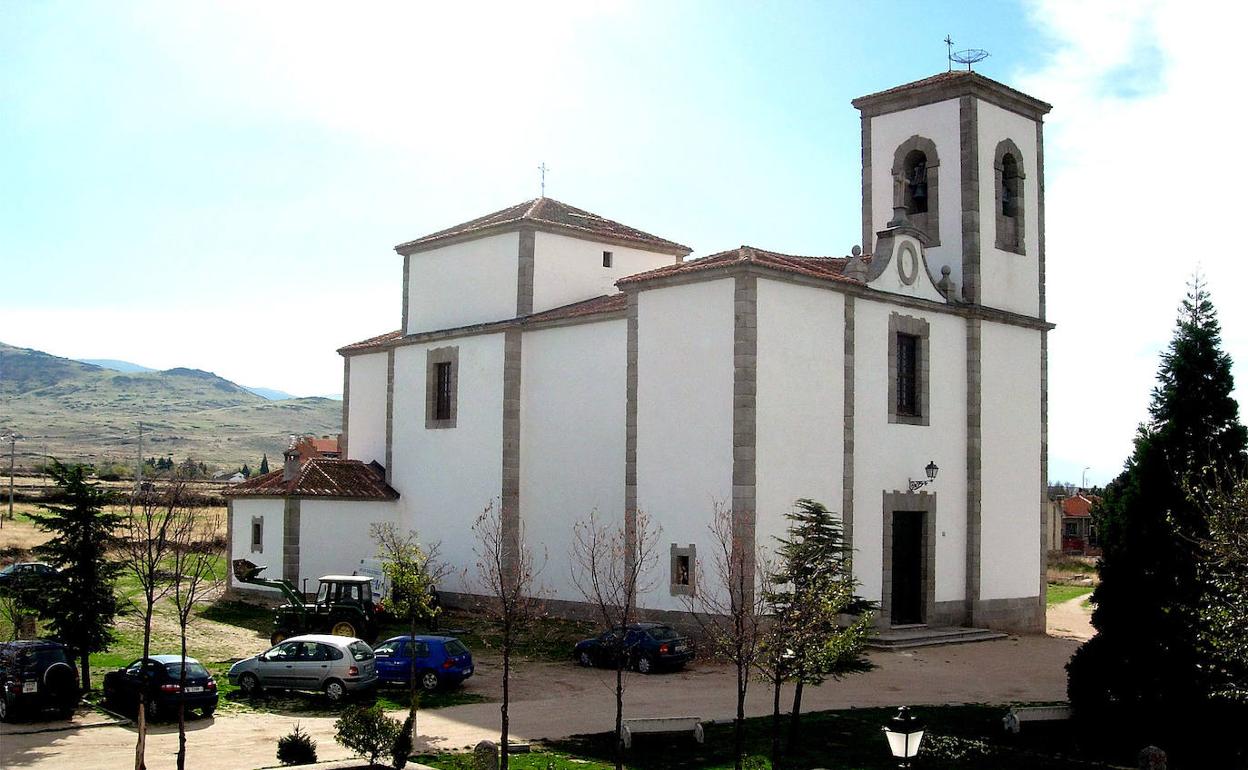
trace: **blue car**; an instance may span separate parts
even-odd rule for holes
[[[383,685],[408,685],[414,661],[418,685],[425,691],[433,691],[440,687],[456,685],[471,676],[475,668],[470,651],[455,637],[420,635],[412,636],[404,635],[394,637],[378,644],[374,648],[378,678]]]

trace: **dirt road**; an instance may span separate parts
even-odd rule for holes
[[[1065,664],[1078,642],[1043,635],[972,644],[871,655],[878,668],[870,673],[806,690],[803,701],[808,710],[892,705],[1063,700],[1065,696]],[[574,734],[610,730],[613,719],[612,675],[605,671],[580,669],[569,663],[531,663],[520,668],[512,714],[513,735],[521,739],[556,738]],[[317,740],[320,760],[348,757],[333,741],[333,718],[237,712],[192,722],[188,740],[191,767],[201,770],[234,770],[275,765],[275,742],[298,722]],[[56,723],[4,725],[0,734],[0,768],[65,768],[109,770],[133,767],[134,732],[129,726],[111,725],[45,731]],[[625,716],[697,716],[707,719],[727,719],[734,713],[733,672],[726,667],[701,664],[676,674],[629,677]],[[468,747],[483,739],[497,739],[498,703],[479,703],[420,713],[418,728],[427,748]],[[173,767],[177,727],[160,726],[149,739],[147,757],[151,770]],[[487,695],[495,693],[496,666],[484,659],[467,689]],[[770,695],[764,685],[754,684],[746,706],[750,716],[770,713]]]

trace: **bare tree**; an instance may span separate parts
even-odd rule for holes
[[[136,578],[141,593],[143,625],[143,649],[140,676],[147,676],[150,648],[152,619],[156,603],[165,597],[172,588],[170,565],[174,542],[171,535],[179,519],[185,515],[184,486],[180,483],[173,483],[160,492],[139,492],[131,499],[127,514],[123,517],[117,540],[122,570]],[[145,748],[149,707],[146,687],[140,687],[137,717],[137,737],[135,755],[135,769],[145,769]]]
[[[402,532],[391,522],[372,524],[370,532],[377,545],[383,571],[390,585],[390,596],[386,597],[388,610],[396,617],[406,619],[409,624],[410,664],[409,677],[409,707],[410,735],[414,745],[417,736],[416,718],[419,702],[415,661],[415,639],[417,624],[432,622],[441,612],[435,593],[437,582],[446,575],[446,567],[437,559],[439,547],[436,543],[427,547],[422,546],[415,531]]]
[[[734,526],[732,510],[716,501],[712,521],[707,525],[712,539],[712,578],[703,586],[695,587],[693,595],[685,597],[689,612],[699,627],[702,636],[717,655],[732,662],[736,670],[736,715],[734,721],[734,768],[741,770],[744,740],[745,701],[752,670],[760,664],[761,648],[768,627],[766,591],[762,590],[771,571],[765,552],[760,547],[751,551]],[[700,563],[694,574],[703,574]]]
[[[224,576],[218,573],[218,564],[223,564],[224,548],[217,539],[222,516],[207,509],[187,507],[171,529],[170,536],[172,543],[170,565],[173,575],[171,598],[175,608],[179,625],[181,660],[178,691],[185,692],[187,673],[187,630],[193,615],[194,606],[216,590]],[[178,732],[177,770],[184,770],[186,757],[185,705],[180,701],[178,708]]]
[[[501,715],[500,764],[502,770],[508,770],[510,683],[511,661],[518,635],[526,632],[536,620],[544,615],[545,606],[540,588],[535,589],[535,579],[546,561],[535,569],[533,553],[526,545],[518,522],[508,522],[500,509],[491,502],[479,515],[472,526],[476,542],[473,552],[477,555],[476,574],[473,579],[486,598],[478,608],[496,624],[501,632],[500,649],[503,658]]]
[[[644,512],[638,511],[617,528],[601,520],[595,510],[590,513],[588,519],[575,522],[573,532],[571,577],[575,586],[592,607],[606,628],[620,630],[615,636],[611,652],[615,665],[615,767],[619,770],[623,767],[622,721],[625,670],[630,660],[625,644],[627,626],[636,621],[638,596],[656,587],[652,573],[657,560],[657,544],[661,530]]]

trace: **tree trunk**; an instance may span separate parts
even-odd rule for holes
[[[734,722],[734,770],[742,770],[742,760],[744,741],[745,702],[748,684],[748,671],[745,663],[739,660],[737,667],[737,710]]]
[[[771,763],[774,770],[778,770],[780,766],[781,749],[780,742],[781,718],[781,694],[782,680],[778,664],[773,671],[772,683],[773,687],[773,711],[771,725]]]
[[[509,683],[511,648],[510,631],[509,624],[504,624],[504,631],[502,652],[503,664],[501,719],[500,762],[499,764],[500,770],[509,770]]]
[[[416,654],[415,641],[416,621],[414,613],[409,619],[409,658],[411,662],[409,669],[409,715],[412,721],[412,730],[411,737],[413,750],[415,750],[417,737],[416,713],[418,708],[419,698],[417,683]]]
[[[796,679],[792,711],[790,717],[790,725],[788,745],[787,750],[790,756],[796,754],[800,740],[800,726],[801,704],[803,689],[802,672],[799,671]]]
[[[80,654],[80,662],[81,688],[84,694],[90,692],[90,674],[89,653],[84,649]]]
[[[180,669],[179,688],[180,699],[178,709],[178,749],[176,757],[176,764],[177,770],[185,770],[186,746],[185,700],[186,680],[186,659],[187,655],[186,632],[186,625],[181,626],[181,659],[182,664]]]
[[[615,743],[615,770],[623,770],[622,712],[623,706],[623,671],[626,659],[622,650],[620,655],[617,659],[616,670],[616,694]]]
[[[151,623],[153,611],[153,602],[149,601],[145,610],[142,661],[140,665],[140,676],[139,699],[137,711],[137,736],[135,758],[135,770],[145,770],[145,747],[147,731],[146,709],[147,701],[146,675],[147,671],[146,661],[150,654]]]

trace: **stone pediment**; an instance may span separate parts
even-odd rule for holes
[[[956,290],[949,278],[947,267],[939,280],[933,277],[927,261],[923,233],[910,225],[902,223],[878,232],[873,255],[856,255],[846,269],[845,274],[862,281],[870,288],[880,291],[941,302],[951,302],[956,295]]]

